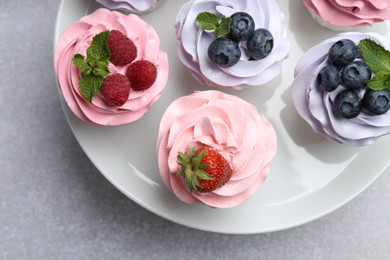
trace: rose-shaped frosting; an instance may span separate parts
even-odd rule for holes
[[[341,118],[335,114],[333,107],[333,100],[342,87],[338,87],[335,91],[329,92],[324,91],[318,86],[317,77],[319,70],[326,65],[328,59],[327,56],[329,49],[336,41],[343,39],[350,39],[356,43],[365,38],[369,38],[384,46],[387,50],[390,47],[389,42],[383,36],[372,33],[355,33],[342,33],[333,38],[326,40],[315,46],[305,53],[297,64],[294,72],[295,76],[292,86],[292,96],[295,107],[303,119],[307,121],[314,131],[326,137],[327,139],[354,146],[361,146],[374,143],[378,137],[390,133],[390,111],[381,115],[375,115],[369,114],[363,111],[356,118],[350,119]]]
[[[371,25],[375,22],[378,22],[390,19],[390,0],[314,0],[304,0],[303,3],[313,14],[321,18],[324,22],[341,27],[357,27],[367,25]]]
[[[210,91],[196,92],[191,95],[179,98],[168,107],[161,120],[157,143],[158,162],[161,176],[167,187],[181,200],[190,204],[201,202],[212,207],[227,208],[236,206],[247,200],[249,196],[259,189],[270,169],[270,163],[276,152],[276,134],[273,127],[265,117],[258,114],[254,106],[235,96],[209,90]],[[222,187],[212,192],[206,193],[189,192],[185,187],[182,178],[175,176],[179,170],[177,162],[178,151],[185,152],[190,148],[204,145],[212,147],[221,153],[231,166],[233,171],[231,179]]]
[[[179,57],[182,62],[191,72],[196,79],[200,84],[239,89],[249,86],[265,84],[274,78],[280,73],[282,61],[286,58],[289,52],[289,43],[285,37],[285,19],[276,3],[272,0],[242,0],[238,1],[222,0],[190,0],[185,3],[177,14],[175,25],[178,44],[178,51]],[[232,67],[226,68],[220,68],[210,60],[207,53],[208,47],[214,39],[213,33],[204,31],[200,25],[195,20],[197,16],[200,12],[209,12],[222,15],[228,17],[237,12],[245,12],[249,14],[253,17],[255,24],[255,28],[266,28],[271,32],[274,38],[274,46],[270,55],[266,58],[262,60],[250,60],[243,49],[240,61]]]
[[[130,12],[141,13],[147,11],[149,11],[157,6],[157,4],[164,0],[97,0],[95,1],[99,3],[102,5],[107,8],[112,9],[122,10]]]
[[[168,61],[167,54],[159,49],[159,39],[157,34],[151,26],[134,14],[124,15],[118,12],[110,11],[106,9],[98,9],[93,13],[83,17],[78,21],[74,23],[63,32],[58,41],[55,51],[54,59],[55,71],[59,86],[67,103],[72,111],[80,118],[93,124],[102,125],[116,125],[133,122],[143,116],[160,97],[164,88],[165,88],[168,76]],[[137,56],[136,60],[143,59],[148,60],[156,65],[158,72],[156,81],[150,88],[144,91],[131,91],[128,99],[124,105],[119,107],[113,107],[107,106],[102,98],[98,95],[93,98],[91,104],[82,96],[79,85],[80,77],[80,71],[73,65],[72,60],[75,54],[79,54],[86,55],[87,48],[91,45],[92,39],[95,35],[103,31],[115,29],[120,31],[133,41],[137,48]],[[128,66],[117,67],[110,63],[109,68],[110,73],[119,73],[124,74]]]

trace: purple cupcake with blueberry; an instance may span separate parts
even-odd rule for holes
[[[315,132],[332,141],[353,146],[362,146],[375,143],[380,136],[390,134],[390,44],[383,36],[373,33],[348,32],[339,34],[332,38],[326,40],[308,50],[297,63],[294,73],[294,80],[292,84],[292,95],[294,106],[299,114],[312,128]]]
[[[97,2],[103,6],[111,10],[118,10],[130,13],[135,13],[139,14],[152,11],[153,10],[162,4],[164,0],[96,0],[96,3]]]
[[[239,1],[221,0],[189,0],[182,7],[177,15],[175,24],[179,58],[199,83],[205,85],[239,90],[251,86],[256,86],[268,83],[280,74],[282,62],[286,59],[289,53],[289,43],[285,36],[285,17],[274,0],[243,0]]]

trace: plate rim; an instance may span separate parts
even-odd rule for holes
[[[56,85],[59,95],[61,105],[68,124],[72,132],[83,151],[98,170],[111,184],[137,204],[149,211],[169,221],[188,227],[203,231],[227,234],[256,234],[274,232],[288,229],[300,226],[318,219],[338,209],[348,203],[355,198],[365,190],[383,174],[389,168],[389,164],[380,171],[370,177],[368,181],[355,190],[351,195],[340,200],[331,207],[301,219],[298,221],[287,222],[283,225],[276,227],[245,229],[238,230],[227,228],[219,228],[205,227],[198,224],[190,223],[158,210],[154,207],[146,203],[136,195],[127,190],[119,183],[110,176],[103,170],[101,165],[93,157],[78,133],[73,120],[80,120],[74,116],[69,108],[68,108],[56,81]],[[53,47],[53,55],[58,38],[61,33],[60,29],[61,15],[64,10],[66,1],[72,1],[70,0],[61,0],[57,13],[55,24]],[[319,190],[314,193],[322,192]],[[90,2],[91,0],[85,0]]]

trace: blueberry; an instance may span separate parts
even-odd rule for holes
[[[237,41],[244,41],[248,39],[254,32],[255,24],[253,18],[248,14],[244,12],[238,12],[231,15],[231,19],[230,38]]]
[[[356,58],[358,53],[358,49],[355,43],[352,41],[348,39],[344,39],[338,41],[332,45],[330,49],[329,48],[328,56],[330,63],[340,68],[346,65],[351,62]]]
[[[272,35],[267,29],[261,28],[255,30],[252,36],[250,36],[247,42],[247,48],[249,56],[257,60],[262,59],[268,56],[271,52],[273,48],[274,40]]]
[[[317,76],[317,82],[321,88],[325,91],[330,92],[336,89],[341,82],[340,72],[335,66],[331,65],[327,65],[321,69]]]
[[[241,55],[241,51],[237,42],[229,38],[225,37],[219,37],[214,40],[210,45],[208,49],[208,57],[218,65],[222,67],[230,67],[236,64],[240,59]]]
[[[348,89],[344,90],[343,90],[337,94],[333,102],[334,108],[336,113],[342,117],[348,119],[353,118],[359,115],[362,110],[363,106],[362,104],[362,100],[356,91]]]
[[[363,107],[368,111],[372,113],[372,114],[379,115],[386,113],[390,108],[390,90],[372,91],[374,90],[368,89],[367,89],[364,95],[363,100]]]
[[[354,61],[345,66],[342,71],[342,84],[346,87],[352,88],[353,89],[357,89],[365,87],[368,80],[371,79],[371,71],[363,61]]]

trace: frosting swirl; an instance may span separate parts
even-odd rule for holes
[[[258,114],[254,106],[237,97],[220,92],[210,91],[196,92],[191,95],[182,97],[173,102],[166,110],[160,122],[157,144],[158,163],[162,179],[168,188],[182,201],[190,204],[201,202],[212,207],[227,208],[239,205],[260,188],[271,167],[270,163],[276,152],[276,134],[272,126],[264,116]],[[201,144],[212,147],[221,153],[231,166],[233,170],[232,178],[222,187],[212,192],[206,193],[189,192],[184,186],[182,179],[176,175],[179,169],[176,159],[179,151],[184,152],[190,148]]]
[[[323,19],[327,23],[337,26],[344,27],[357,27],[367,25],[371,25],[375,22],[378,22],[390,19],[390,1],[386,0],[329,0],[325,1],[321,0],[304,0],[303,2],[306,7],[316,15]]]
[[[157,34],[151,26],[134,14],[124,15],[118,12],[111,11],[102,8],[89,15],[83,17],[78,21],[69,26],[61,35],[55,48],[54,63],[57,80],[64,97],[71,110],[81,119],[93,124],[102,125],[118,125],[132,122],[142,117],[160,97],[168,79],[168,62],[167,53],[159,51],[159,39]],[[80,77],[80,71],[72,64],[72,59],[75,54],[80,54],[85,55],[87,49],[90,45],[93,37],[101,31],[115,29],[120,31],[133,41],[137,48],[137,56],[136,60],[143,59],[147,59],[156,65],[158,72],[156,81],[150,88],[144,91],[131,91],[128,99],[124,105],[119,107],[111,107],[106,105],[102,98],[98,95],[93,98],[91,104],[82,96],[79,85]],[[110,73],[125,73],[127,66],[117,67],[110,63],[109,68]]]
[[[286,58],[289,52],[289,43],[285,37],[285,18],[276,3],[272,0],[242,0],[238,1],[222,0],[190,0],[185,3],[178,13],[175,21],[176,35],[178,42],[178,51],[179,57],[182,62],[191,72],[196,79],[201,84],[238,89],[242,89],[248,86],[265,84],[274,78],[280,73],[282,61]],[[262,60],[254,60],[248,61],[249,57],[245,53],[243,49],[240,61],[232,67],[226,68],[221,68],[210,61],[207,52],[208,47],[215,37],[208,32],[204,31],[195,21],[196,16],[201,12],[209,12],[223,15],[229,17],[234,13],[243,11],[249,14],[253,17],[256,28],[266,28],[271,32],[274,38],[274,45],[273,50],[269,56]]]
[[[99,3],[105,7],[111,9],[122,10],[130,12],[139,13],[149,11],[157,6],[158,3],[164,1],[162,0],[97,0],[95,1]]]
[[[327,62],[327,55],[330,47],[339,40],[344,39],[350,39],[356,43],[365,38],[370,38],[388,49],[390,48],[388,42],[383,36],[372,33],[359,33],[342,33],[333,38],[328,39],[313,47],[303,55],[296,66],[294,74],[295,78],[292,85],[292,94],[293,102],[300,116],[312,127],[314,131],[326,137],[327,139],[353,146],[361,146],[374,143],[378,137],[390,133],[390,111],[381,115],[371,115],[363,111],[356,118],[348,119],[344,119],[336,115],[333,110],[333,101],[338,92],[342,89],[341,87],[331,92],[322,91],[317,82],[317,75],[321,68],[325,66]]]

